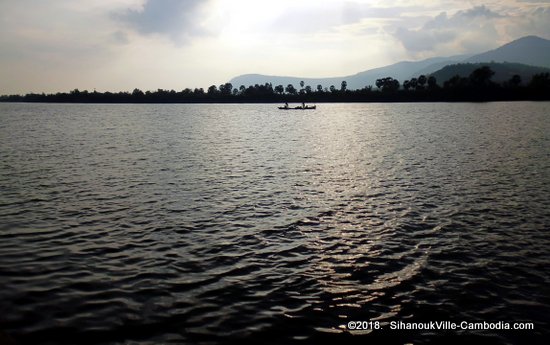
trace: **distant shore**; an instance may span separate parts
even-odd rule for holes
[[[0,95],[0,102],[35,102],[58,103],[304,103],[343,102],[480,102],[503,101],[550,101],[550,73],[535,74],[530,81],[523,82],[518,75],[511,76],[507,82],[496,83],[491,80],[494,73],[487,65],[472,71],[469,77],[461,77],[457,75],[439,85],[433,76],[421,76],[404,81],[402,85],[398,80],[391,77],[376,79],[376,88],[370,85],[361,89],[349,90],[344,80],[338,89],[333,84],[328,88],[318,85],[315,89],[301,81],[299,90],[293,84],[274,86],[270,83],[259,85],[234,87],[230,82],[218,86],[212,85],[206,91],[202,88],[191,89],[187,88],[181,91],[159,89],[155,91],[143,91],[137,88],[130,92],[114,92],[81,91],[77,89],[67,92],[51,94],[39,93],[31,93],[24,95]]]
[[[369,103],[388,102],[403,103],[426,102],[478,102],[513,101],[550,101],[550,90],[534,90],[527,88],[522,88],[515,90],[467,90],[455,93],[441,91],[409,92],[402,90],[392,93],[386,93],[379,91],[362,92],[361,90],[325,95],[285,95],[238,96],[212,96],[207,94],[195,97],[189,97],[180,93],[176,93],[167,97],[158,92],[153,92],[142,97],[137,97],[133,94],[124,92],[114,93],[82,92],[76,93],[38,94],[14,95],[0,96],[0,102],[5,103],[81,103],[98,104],[102,103],[111,104],[203,104],[220,103],[225,104],[270,103],[276,104],[293,103]]]

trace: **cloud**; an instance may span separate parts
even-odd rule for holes
[[[205,35],[209,32],[208,27],[203,23],[204,15],[203,9],[209,1],[201,0],[147,0],[141,9],[129,9],[115,17],[139,33],[144,35],[157,34],[166,36],[178,44],[185,43],[193,37]]]
[[[423,26],[417,29],[411,29],[400,26],[396,28],[393,34],[409,52],[416,54],[424,52],[431,52],[452,51],[454,54],[459,53],[474,53],[493,45],[498,41],[499,35],[496,27],[499,20],[504,20],[506,16],[491,10],[487,7],[483,5],[460,11],[449,17],[445,11],[424,23]]]
[[[415,52],[430,51],[443,42],[447,42],[456,38],[457,35],[455,31],[443,29],[437,30],[411,30],[401,27],[400,26],[394,34],[408,51]]]
[[[297,34],[318,32],[328,30],[333,27],[339,25],[345,21],[352,22],[358,20],[356,14],[350,11],[346,11],[341,6],[332,4],[322,3],[314,7],[303,5],[298,2],[289,6],[276,18],[272,22],[266,29],[271,32],[281,32]]]
[[[267,29],[298,34],[333,30],[334,28],[359,23],[362,21],[374,19],[388,19],[397,17],[416,8],[411,6],[405,7],[398,6],[388,7],[378,7],[368,3],[353,1],[338,2],[334,1],[330,2],[327,1],[318,3],[313,6],[311,4],[296,2],[285,9],[272,23]]]
[[[107,19],[100,16],[93,10],[82,11],[68,1],[46,1],[26,0],[18,2],[7,2],[0,5],[0,13],[5,14],[0,17],[0,29],[3,33],[0,37],[0,45],[7,48],[1,56],[3,62],[20,62],[24,60],[38,64],[64,66],[75,61],[89,62],[109,48],[105,39],[112,32]]]
[[[0,2],[0,44],[3,48],[0,52],[0,93],[37,91],[42,92],[66,90],[85,85],[90,88],[96,88],[98,76],[105,67],[117,58],[121,44],[129,41],[123,32],[119,32],[110,15],[113,11],[132,5],[136,0],[98,0],[91,3],[68,0],[21,0]]]
[[[466,18],[498,18],[505,17],[493,11],[492,11],[484,5],[480,5],[482,6],[476,6],[470,9],[464,11],[460,11],[455,15],[455,19]]]
[[[509,39],[513,39],[528,35],[537,35],[549,39],[550,27],[550,6],[546,7],[539,7],[533,8],[528,11],[515,15],[510,23],[503,30]]]

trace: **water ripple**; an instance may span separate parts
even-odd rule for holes
[[[450,334],[427,331],[403,332],[388,330],[390,321],[485,321],[534,322],[535,331],[456,331],[463,341],[509,344],[525,342],[537,344],[548,338],[550,302],[550,244],[547,232],[550,222],[550,149],[548,103],[492,103],[486,104],[324,104],[314,113],[281,114],[268,105],[79,105],[1,104],[0,233],[0,339],[13,338],[20,344],[186,343],[203,344],[245,342],[272,344],[315,343],[334,340],[349,343],[424,343],[451,341]],[[346,329],[348,320],[377,321],[384,325],[384,331]]]

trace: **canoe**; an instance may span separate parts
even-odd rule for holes
[[[278,107],[278,109],[283,110],[309,110],[316,109],[316,106],[308,106],[304,107],[298,106],[296,107]]]

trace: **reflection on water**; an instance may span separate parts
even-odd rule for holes
[[[322,104],[316,111],[290,114],[270,105],[93,105],[0,104],[0,143],[0,278],[0,328],[21,343],[164,343],[217,343],[247,340],[264,343],[314,343],[331,338],[348,342],[424,343],[431,339],[460,334],[467,339],[498,343],[539,342],[548,337],[550,294],[550,240],[547,235],[550,217],[550,153],[549,103],[490,103],[486,104]],[[429,331],[390,331],[389,321],[443,321],[534,322],[535,331],[463,331],[440,333]],[[349,331],[345,326],[349,320],[381,321],[384,331]]]

